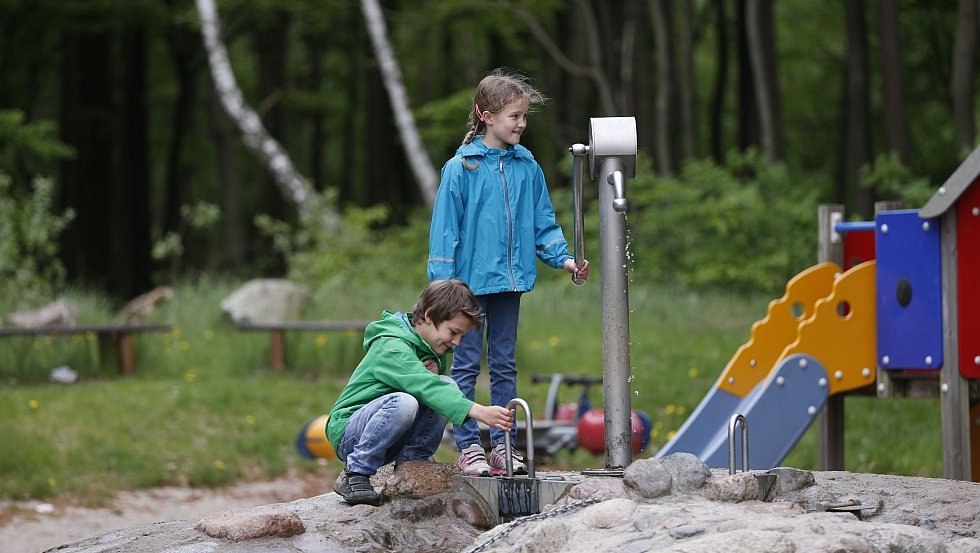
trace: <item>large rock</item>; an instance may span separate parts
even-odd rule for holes
[[[53,302],[34,310],[19,311],[8,315],[7,320],[12,326],[20,328],[36,328],[62,326],[75,326],[79,309],[76,303],[68,299],[61,298]]]
[[[281,279],[255,279],[247,282],[220,302],[221,309],[231,317],[235,323],[244,322],[261,323],[291,321],[299,319],[310,292],[303,286]]]
[[[287,551],[298,553],[451,552],[601,552],[634,553],[664,551],[692,553],[727,553],[843,551],[861,553],[980,553],[980,492],[978,484],[938,479],[779,469],[770,471],[785,478],[773,488],[776,497],[770,503],[753,499],[757,485],[751,472],[733,475],[699,466],[687,457],[662,463],[649,459],[628,471],[631,483],[604,477],[583,479],[565,496],[541,513],[487,529],[487,502],[449,465],[410,463],[393,471],[388,467],[371,480],[384,491],[382,506],[348,506],[334,493],[268,507],[211,516],[199,521],[171,521],[121,530],[58,548],[61,553],[116,553],[129,552],[236,553],[244,551]],[[674,481],[674,490],[668,495],[644,498],[639,491],[660,493],[667,479]],[[840,512],[833,507],[856,502],[859,509]],[[641,482],[647,475],[658,482],[649,487]],[[705,481],[699,489],[690,489],[693,482]]]

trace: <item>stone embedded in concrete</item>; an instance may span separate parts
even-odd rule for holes
[[[630,499],[622,498],[615,498],[587,507],[583,512],[582,518],[584,523],[588,526],[594,528],[612,528],[629,522],[637,508],[637,504]]]
[[[381,494],[386,498],[405,498],[418,499],[435,496],[444,493],[449,489],[451,477],[459,472],[454,465],[438,463],[427,461],[410,461],[398,465],[385,480]]]
[[[436,497],[430,497],[417,500],[407,500],[403,499],[394,502],[391,507],[391,517],[398,520],[406,520],[412,522],[417,522],[426,519],[434,518],[444,514],[446,510],[444,501]]]
[[[641,459],[634,462],[627,467],[624,472],[623,480],[627,487],[631,489],[642,497],[650,499],[664,496],[669,494],[672,486],[672,478],[670,473],[658,459]]]
[[[758,482],[753,473],[744,472],[722,477],[714,477],[705,481],[704,494],[706,498],[717,501],[738,502],[757,499],[758,495]]]
[[[481,502],[458,498],[454,498],[451,503],[452,511],[455,515],[471,526],[483,530],[487,530],[496,525],[496,515],[485,511]]]
[[[305,527],[299,516],[286,509],[265,506],[252,509],[226,512],[208,516],[200,520],[195,528],[211,537],[225,539],[237,542],[270,536],[283,538],[297,535],[305,532]]]
[[[711,475],[711,471],[700,458],[690,453],[684,452],[669,454],[659,459],[661,463],[671,475],[672,483],[672,491],[686,493],[700,489]]]
[[[777,476],[773,494],[777,496],[781,495],[813,486],[815,480],[812,472],[800,469],[789,467],[777,467],[767,471]]]
[[[628,495],[625,485],[621,479],[607,478],[586,480],[574,486],[569,492],[570,499],[586,499],[590,498],[602,501],[615,498],[626,498]]]

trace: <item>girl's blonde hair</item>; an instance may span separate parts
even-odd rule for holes
[[[528,77],[504,68],[496,68],[480,81],[476,89],[468,118],[469,129],[462,142],[463,145],[468,144],[478,134],[485,131],[485,123],[480,120],[479,113],[486,111],[493,113],[497,113],[501,111],[509,104],[521,99],[527,99],[529,106],[529,112],[533,112],[536,105],[545,103],[546,99],[541,93],[531,86]]]

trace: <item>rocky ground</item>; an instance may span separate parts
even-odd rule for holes
[[[35,553],[122,528],[128,528],[154,522],[191,518],[199,518],[212,513],[283,502],[320,495],[332,491],[333,474],[317,475],[305,473],[296,473],[269,480],[241,483],[214,489],[205,489],[181,487],[168,487],[119,493],[106,507],[81,506],[77,501],[60,499],[50,502],[0,502],[0,549],[5,553]]]
[[[270,494],[298,493],[305,499],[262,499],[259,485],[249,499],[275,504],[222,506],[217,498],[231,490],[200,492],[202,496],[154,517],[174,519],[107,532],[56,548],[63,553],[185,551],[223,553],[258,550],[343,553],[422,552],[577,552],[616,551],[620,553],[660,552],[717,553],[846,551],[860,553],[980,553],[980,484],[939,479],[836,472],[811,472],[788,468],[774,469],[775,483],[768,492],[759,472],[728,475],[727,471],[709,470],[695,456],[680,454],[634,462],[622,478],[569,476],[576,482],[566,496],[540,514],[495,525],[493,511],[451,465],[410,462],[397,471],[379,474],[374,481],[387,500],[380,507],[345,505],[335,493],[323,493],[324,483],[303,483],[291,488],[283,482],[266,483]],[[77,519],[73,513],[14,517],[0,531],[4,551],[37,551],[71,535],[44,543],[26,541],[29,535],[39,536],[58,526],[92,525],[102,517],[111,519],[110,527],[121,528],[128,499],[118,501],[120,515],[108,511]],[[206,508],[192,513],[190,504],[197,502]],[[147,492],[141,503],[152,502],[153,492]],[[90,526],[87,535],[102,531]]]

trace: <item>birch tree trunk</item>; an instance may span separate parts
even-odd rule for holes
[[[361,0],[361,6],[385,87],[387,91],[398,130],[410,166],[413,172],[422,197],[431,209],[433,205],[438,185],[438,175],[420,138],[408,100],[399,66],[388,38],[385,21],[378,0]]]
[[[339,222],[339,215],[327,206],[317,205],[316,196],[304,177],[299,174],[288,155],[281,146],[265,129],[258,115],[245,101],[232,70],[225,45],[220,37],[220,22],[214,0],[195,0],[201,23],[203,40],[214,85],[221,105],[239,129],[247,146],[254,151],[273,178],[283,195],[303,213],[319,207],[323,210],[328,222]]]

